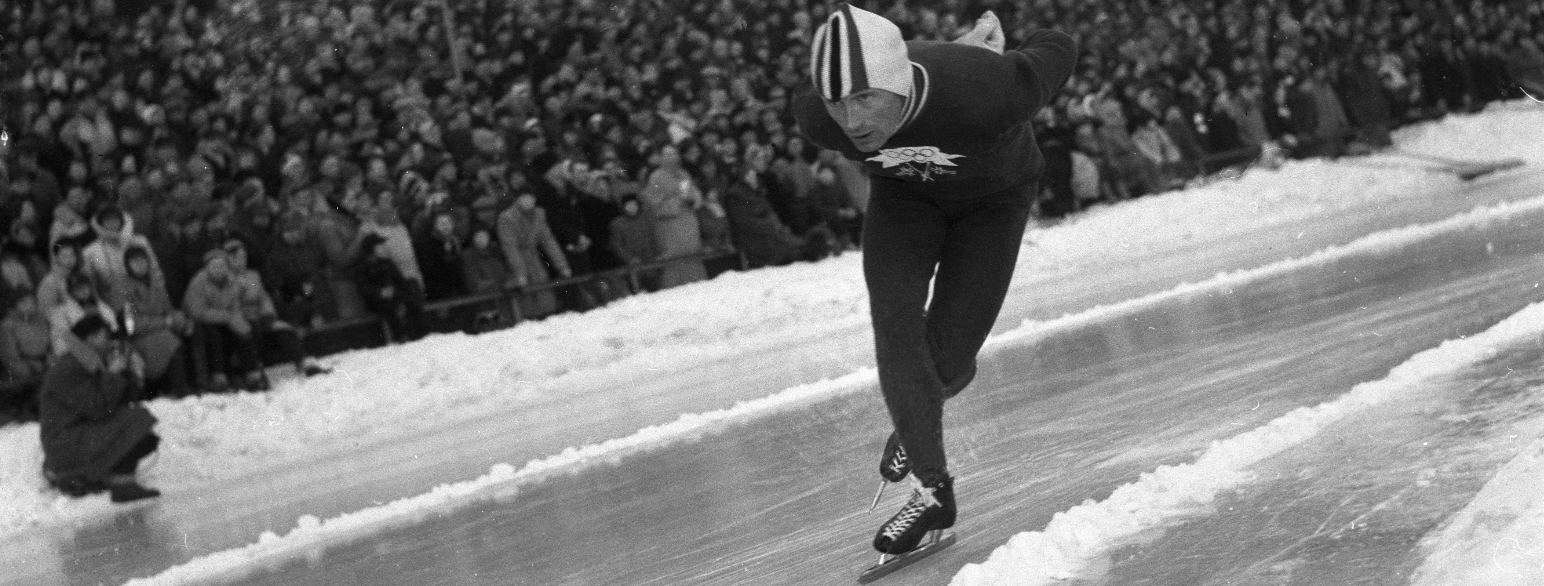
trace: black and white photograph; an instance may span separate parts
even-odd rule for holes
[[[1512,0],[0,0],[0,586],[1537,586],[1544,583],[1544,1]]]

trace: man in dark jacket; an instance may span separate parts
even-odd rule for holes
[[[1075,42],[1065,34],[1044,29],[1030,33],[1022,49],[1005,52],[1002,26],[990,11],[958,42],[903,41],[897,26],[880,16],[841,3],[813,37],[811,71],[816,93],[800,95],[794,108],[800,127],[811,142],[862,163],[874,184],[863,231],[864,268],[874,332],[880,384],[895,430],[882,457],[881,477],[892,482],[913,474],[921,485],[909,502],[876,533],[873,547],[885,554],[901,554],[916,548],[926,533],[951,527],[956,516],[953,486],[943,450],[942,409],[945,400],[961,391],[975,375],[977,354],[994,324],[1010,282],[1044,163],[1032,130],[1032,117],[1062,88],[1075,63]]]
[[[67,494],[77,497],[107,489],[113,502],[126,502],[159,496],[160,492],[139,485],[134,477],[138,462],[156,450],[160,439],[151,431],[156,421],[153,415],[136,400],[143,378],[143,361],[129,351],[121,342],[110,339],[108,322],[99,316],[89,315],[72,326],[67,350],[56,362],[44,378],[41,389],[41,442],[44,453],[44,474],[51,484]]]
[[[423,305],[415,302],[414,296],[407,294],[409,283],[389,257],[385,239],[376,234],[367,234],[361,242],[361,259],[357,269],[357,280],[366,308],[387,322],[393,338],[400,342],[421,339],[427,332]]]
[[[731,228],[732,237],[735,248],[745,255],[747,263],[753,267],[784,265],[799,260],[814,260],[822,255],[826,242],[823,231],[812,232],[810,236],[802,237],[794,234],[777,215],[768,199],[765,168],[770,155],[764,149],[747,149],[746,160],[739,179],[725,193],[723,203]]]

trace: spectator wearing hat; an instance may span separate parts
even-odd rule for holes
[[[305,189],[296,192],[290,209],[306,215],[308,219],[308,229],[324,253],[323,261],[327,284],[331,294],[333,314],[327,317],[344,320],[362,317],[367,314],[355,277],[354,267],[359,257],[356,241],[359,237],[359,228],[354,219],[339,207],[326,200],[319,200],[315,190]]]
[[[266,346],[274,345],[281,359],[293,362],[300,373],[308,376],[326,371],[311,362],[304,354],[299,332],[288,324],[277,319],[277,312],[257,273],[246,266],[245,245],[238,239],[229,239],[222,246],[206,253],[206,266],[193,277],[183,301],[184,311],[194,323],[194,368],[203,388],[217,392],[230,388],[232,380],[239,380],[243,389],[266,390],[269,385],[263,369],[262,353]]]
[[[497,239],[502,248],[515,284],[520,287],[545,283],[551,279],[548,270],[549,264],[561,279],[572,275],[567,260],[548,223],[545,210],[538,206],[535,194],[529,191],[518,193],[515,203],[498,216],[496,230]],[[521,295],[522,314],[529,316],[543,316],[555,312],[557,307],[556,298],[550,290],[543,289]]]
[[[128,216],[116,207],[104,207],[94,214],[91,223],[96,239],[82,250],[82,270],[93,279],[101,291],[108,292],[113,284],[120,282],[125,278],[125,252],[134,246],[150,252],[152,246],[148,238],[135,232]],[[164,284],[165,277],[156,259],[151,255],[148,260],[150,273],[155,280]]]
[[[646,183],[639,195],[644,214],[654,221],[661,259],[698,254],[703,247],[695,209],[700,204],[701,194],[692,177],[682,166],[681,153],[674,144],[665,144],[659,148],[651,162],[656,166],[648,175]],[[665,267],[660,280],[660,288],[667,288],[703,279],[707,276],[701,262],[684,262]]]
[[[493,238],[492,229],[480,226],[472,230],[469,245],[462,249],[460,264],[464,286],[467,292],[472,295],[478,295],[502,292],[506,286],[512,284],[508,266],[501,249]]]
[[[72,496],[81,496],[107,490],[113,503],[121,503],[159,496],[160,492],[139,485],[134,476],[140,460],[157,450],[159,438],[153,431],[156,419],[138,400],[140,362],[111,339],[109,322],[100,316],[88,316],[71,327],[68,346],[44,377],[40,393],[40,435],[44,454],[43,473],[51,485]]]
[[[426,300],[433,301],[467,294],[461,268],[463,243],[457,224],[456,215],[449,210],[441,210],[433,215],[426,233],[414,240],[416,260],[422,272]]]
[[[419,305],[423,304],[424,286],[424,277],[415,253],[412,233],[401,220],[396,210],[390,203],[390,195],[383,193],[374,207],[369,208],[359,228],[357,237],[361,243],[365,237],[373,234],[383,238],[390,259],[406,281],[407,289],[399,293],[405,296],[415,297]],[[360,253],[364,253],[367,249],[356,244]]]
[[[641,214],[641,204],[636,196],[629,195],[623,198],[621,203],[622,214],[611,221],[609,228],[611,249],[616,256],[629,266],[635,266],[656,260],[660,255],[653,220]],[[660,273],[657,269],[638,273],[639,286],[644,291],[654,291],[658,289]]]
[[[748,149],[746,163],[737,182],[730,187],[724,198],[724,205],[731,225],[734,245],[745,257],[748,264],[753,267],[784,265],[800,259],[809,259],[817,256],[814,250],[818,246],[809,239],[797,236],[780,220],[767,199],[766,171],[770,156],[764,149]]]
[[[420,339],[426,332],[422,302],[408,292],[412,283],[401,271],[394,259],[387,238],[373,232],[365,234],[361,241],[361,259],[357,269],[360,292],[368,309],[387,323],[393,338],[398,341],[408,341]]]
[[[291,209],[283,214],[277,226],[277,235],[269,240],[266,252],[267,263],[262,273],[271,291],[279,318],[297,327],[307,330],[320,326],[328,315],[334,315],[335,311],[331,308],[331,290],[327,282],[326,251],[311,230],[304,213]]]
[[[190,391],[187,381],[183,347],[185,338],[192,334],[193,325],[171,302],[164,279],[154,269],[154,259],[147,247],[136,244],[128,247],[123,254],[123,268],[115,272],[104,288],[103,299],[123,324],[121,329],[146,361],[146,391],[149,396],[184,396]]]

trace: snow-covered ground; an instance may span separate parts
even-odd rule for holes
[[[572,378],[624,380],[641,369],[672,369],[867,324],[858,254],[819,263],[725,275],[708,282],[628,299],[587,314],[558,317],[480,336],[440,335],[412,344],[334,356],[335,375],[282,382],[268,394],[219,395],[151,403],[164,444],[150,483],[169,491],[187,491],[289,462],[301,463],[371,442],[392,442],[490,413],[564,400],[549,391]],[[1410,158],[1379,155],[1351,161],[1298,161],[1276,170],[1254,169],[1239,178],[1093,210],[1072,220],[1031,230],[1016,278],[1021,281],[1198,247],[1225,245],[1233,235],[1387,202],[1392,207],[1418,205],[1422,198],[1458,187],[1451,174],[1420,171]],[[762,416],[872,384],[872,371],[862,369],[841,379],[799,387],[759,400],[697,415],[520,465],[496,465],[487,475],[383,506],[326,520],[303,516],[286,536],[267,532],[250,547],[203,557],[145,582],[180,583],[249,562],[421,516],[470,492],[501,489],[529,478],[699,435],[726,421]],[[1358,389],[1340,400],[1299,413],[1216,445],[1192,465],[1157,471],[1105,499],[1069,510],[1044,529],[1012,540],[988,563],[963,570],[956,583],[992,584],[1058,557],[1072,559],[1116,539],[1114,527],[1136,526],[1128,517],[1166,508],[1165,493],[1201,500],[1227,486],[1232,470],[1281,448],[1335,414],[1362,404],[1378,391]],[[1396,142],[1408,151],[1465,159],[1521,158],[1533,169],[1544,163],[1544,106],[1523,102],[1399,131]],[[36,424],[0,429],[0,536],[106,516],[112,507],[105,498],[67,499],[47,489],[39,473],[41,461]],[[1539,482],[1537,454],[1506,468],[1460,518],[1486,520],[1485,532],[1450,530],[1436,550],[1443,560],[1479,559],[1484,548],[1477,540],[1517,539],[1512,558],[1539,583],[1539,547],[1528,530],[1544,515],[1544,503],[1525,497]],[[1413,371],[1483,356],[1485,345],[1544,330],[1539,317],[1527,312],[1456,349],[1446,346],[1417,358]],[[1428,573],[1429,584],[1467,584],[1468,575]],[[1199,470],[1205,483],[1179,482]],[[1497,526],[1495,510],[1513,513]]]

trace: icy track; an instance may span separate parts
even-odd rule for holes
[[[337,356],[335,376],[287,382],[265,395],[227,395],[152,403],[166,442],[152,481],[167,490],[196,490],[203,484],[357,445],[359,438],[388,442],[486,413],[562,399],[545,392],[567,377],[621,380],[640,369],[668,369],[819,334],[866,325],[865,301],[856,254],[827,262],[724,276],[713,281],[625,301],[583,316],[565,316],[482,336],[438,335],[417,344]],[[1099,209],[1072,222],[1030,232],[1018,279],[1075,271],[1097,258],[1102,265],[1229,239],[1230,235],[1306,218],[1331,218],[1345,209],[1383,202],[1403,206],[1454,188],[1457,180],[1443,174],[1307,160],[1276,170],[1254,170],[1239,179]],[[1361,386],[1341,399],[1299,412],[1215,445],[1193,464],[1158,469],[1099,503],[1087,503],[1058,515],[1043,531],[1023,534],[1006,544],[986,563],[961,571],[956,584],[1022,583],[1035,567],[1048,579],[1074,574],[1084,560],[1131,532],[1160,521],[1166,511],[1204,500],[1242,479],[1241,467],[1291,445],[1347,411],[1389,398],[1383,382]],[[247,564],[423,517],[470,494],[514,492],[524,482],[699,436],[730,422],[800,407],[872,384],[871,369],[648,428],[629,436],[576,448],[522,465],[498,465],[482,478],[440,487],[430,493],[324,520],[309,515],[283,536],[266,532],[254,544],[194,560],[136,584],[188,584]],[[1540,549],[1530,538],[1544,505],[1524,497],[1537,487],[1538,453],[1509,465],[1457,520],[1487,518],[1484,534],[1452,528],[1442,535],[1431,564],[1448,572],[1422,571],[1427,584],[1476,583],[1452,571],[1459,559],[1491,559],[1497,539],[1517,539],[1508,571],[1540,571]],[[1519,157],[1534,167],[1544,163],[1544,108],[1521,103],[1403,131],[1396,137],[1403,149],[1443,156],[1474,158]],[[0,430],[0,534],[67,524],[108,514],[106,498],[70,500],[44,489],[35,424]],[[1293,260],[1215,277],[1158,295],[1182,295],[1252,279],[1370,247],[1396,247],[1424,231],[1457,229],[1544,205],[1531,200],[1473,211],[1432,225],[1392,231]],[[1391,379],[1478,358],[1502,341],[1539,333],[1540,309],[1531,308],[1484,334],[1423,353],[1390,375]],[[1018,343],[1069,322],[1108,316],[1157,297],[1113,304],[1057,320],[1030,323],[994,338],[993,344]],[[1491,511],[1511,511],[1511,523],[1496,526]],[[1544,583],[1535,575],[1514,583]]]

